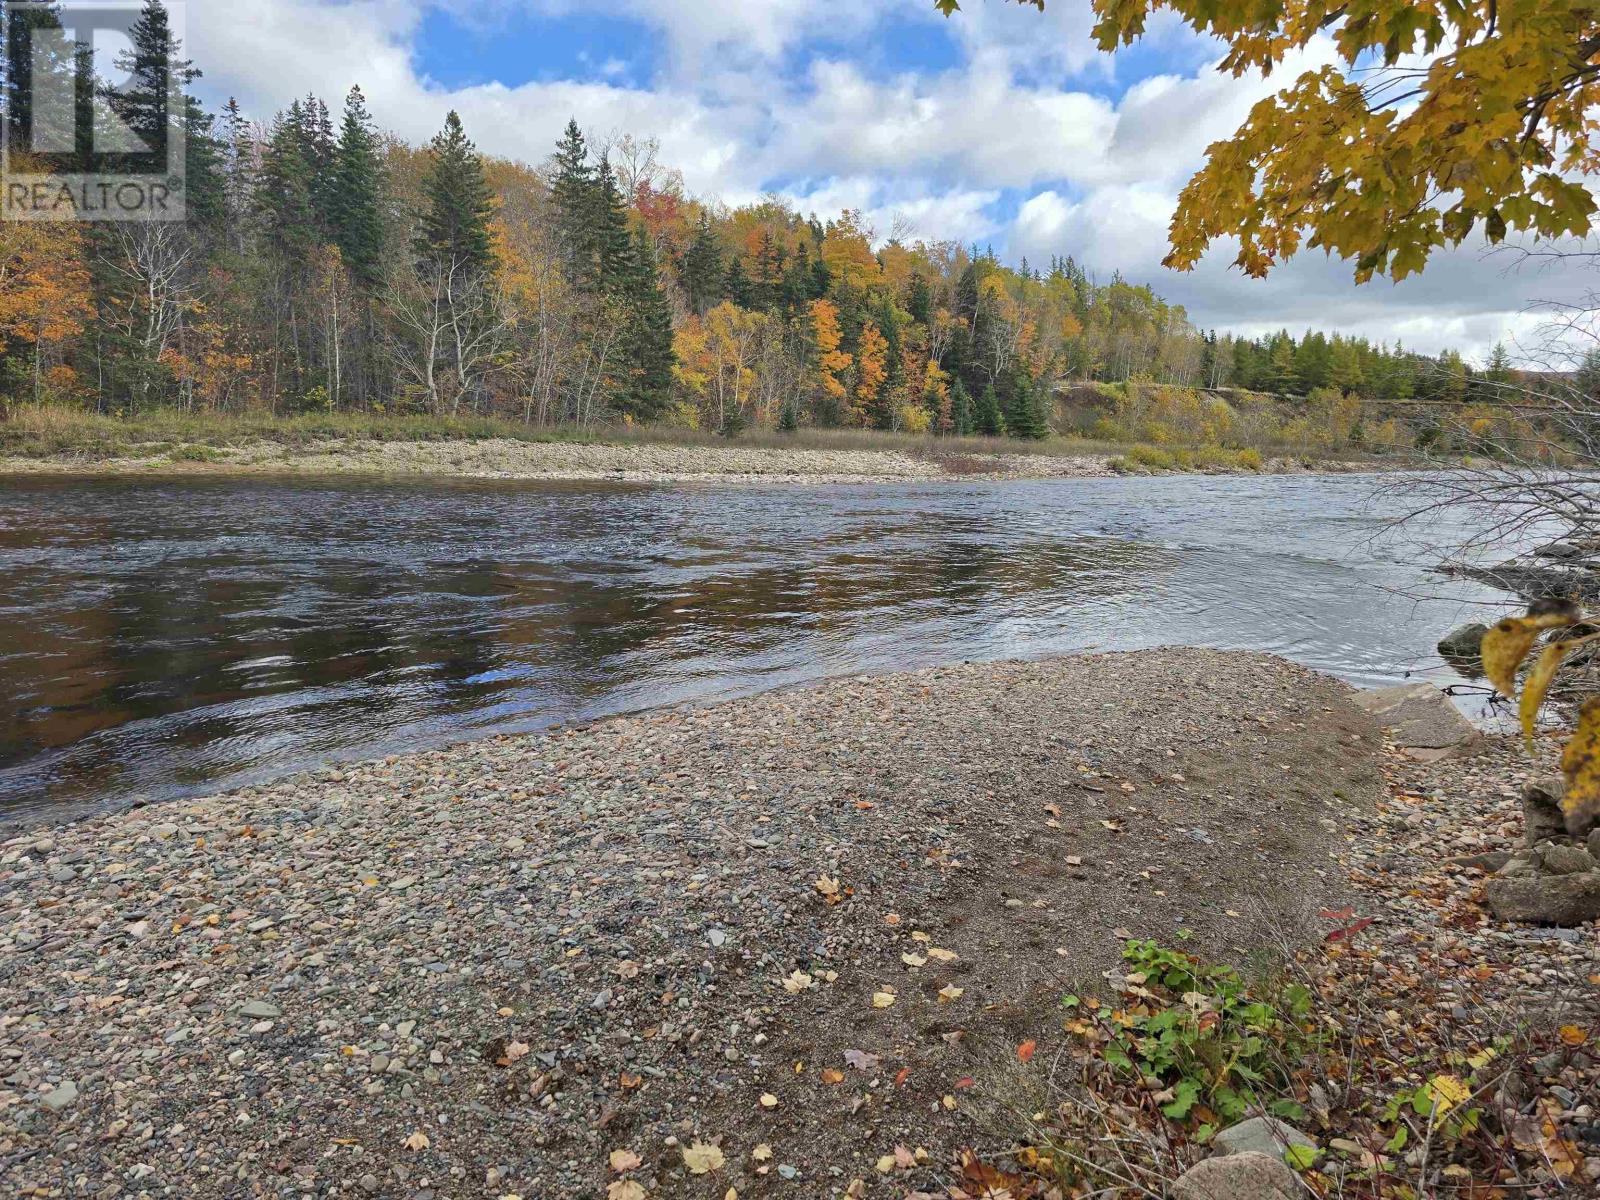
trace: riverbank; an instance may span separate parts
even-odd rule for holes
[[[12,1194],[69,1180],[82,1193],[495,1196],[597,1195],[610,1180],[636,1180],[631,1196],[810,1196],[839,1190],[903,1148],[898,1187],[932,1186],[974,1132],[972,1104],[1022,1038],[1059,1038],[1060,994],[1114,966],[1123,939],[1193,933],[1192,946],[1234,961],[1276,944],[1353,888],[1331,856],[1378,799],[1378,736],[1342,684],[1266,655],[1166,650],[846,679],[709,707],[667,710],[543,736],[496,739],[311,774],[213,799],[158,806],[22,835],[0,848],[0,1018],[11,1069],[0,1097],[0,1172]]]
[[[31,409],[0,425],[0,475],[344,475],[570,481],[694,482],[699,481],[775,481],[817,483],[974,479],[1042,479],[1173,473],[1242,474],[1343,473],[1398,469],[1390,460],[1319,460],[1216,447],[1163,449],[1056,437],[1038,443],[999,438],[938,438],[864,430],[806,430],[790,434],[754,433],[731,441],[685,430],[646,428],[618,431],[533,428],[502,421],[359,416],[226,418],[160,414],[135,422]]]
[[[1175,473],[1242,474],[1354,473],[1385,469],[1371,462],[1304,462],[1283,457],[1264,461],[1217,458],[1190,460],[1193,465],[1149,466],[1121,455],[1039,451],[1024,453],[962,450],[826,449],[626,443],[531,442],[501,439],[473,441],[413,442],[324,441],[303,445],[260,443],[216,448],[199,444],[138,448],[105,459],[70,453],[36,457],[0,456],[0,474],[191,475],[251,475],[439,477],[538,481],[699,482],[703,481],[831,483],[965,479],[1051,479]]]

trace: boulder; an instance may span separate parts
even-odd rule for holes
[[[1287,1147],[1293,1144],[1315,1149],[1317,1143],[1291,1125],[1272,1117],[1254,1117],[1225,1129],[1214,1137],[1212,1144],[1219,1156],[1249,1153],[1261,1153],[1282,1160]]]
[[[1373,716],[1382,726],[1391,731],[1395,744],[1402,748],[1426,750],[1453,751],[1470,746],[1479,740],[1478,731],[1444,692],[1428,683],[1416,683],[1362,692],[1354,697],[1355,705]]]
[[[1475,660],[1481,664],[1481,639],[1489,631],[1486,625],[1474,622],[1462,625],[1453,630],[1437,643],[1437,650],[1440,655],[1448,660],[1470,662]]]
[[[1587,848],[1590,855],[1600,861],[1600,828],[1597,828],[1589,834],[1587,841]]]
[[[1565,818],[1559,804],[1566,786],[1561,776],[1549,776],[1529,783],[1523,788],[1522,801],[1525,821],[1524,844],[1531,847],[1550,840],[1564,840],[1567,834]]]
[[[1572,926],[1600,918],[1600,872],[1592,871],[1586,873],[1561,875],[1522,875],[1496,878],[1485,883],[1485,895],[1490,908],[1500,921],[1564,926]]]
[[[1458,868],[1479,870],[1487,874],[1497,873],[1507,866],[1513,856],[1509,851],[1490,851],[1459,856],[1450,860],[1450,865]]]
[[[1539,847],[1541,866],[1544,873],[1552,875],[1572,875],[1600,870],[1600,863],[1593,858],[1586,849],[1575,845],[1560,843],[1552,843]]]
[[[1293,1171],[1278,1159],[1258,1152],[1244,1152],[1206,1160],[1193,1167],[1175,1182],[1170,1193],[1174,1200],[1297,1200],[1304,1195]]]

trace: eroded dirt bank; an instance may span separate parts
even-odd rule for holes
[[[1193,946],[1230,960],[1279,942],[1306,912],[1346,898],[1350,884],[1332,854],[1379,795],[1378,736],[1339,683],[1266,655],[1166,650],[847,679],[715,706],[663,711],[550,735],[497,739],[320,772],[212,799],[166,805],[23,834],[0,848],[0,1015],[0,1176],[8,1194],[61,1186],[67,1195],[591,1197],[625,1177],[653,1196],[820,1196],[837,1191],[897,1145],[926,1148],[926,1162],[871,1187],[875,1196],[935,1184],[954,1147],[974,1141],[964,1080],[994,1095],[1018,1039],[1059,1037],[1059,995],[1114,964],[1121,938],[1195,932]],[[689,1174],[682,1150],[698,1142],[716,1169]]]

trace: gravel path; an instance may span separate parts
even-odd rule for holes
[[[22,836],[0,847],[0,1188],[7,1194],[181,1196],[580,1197],[834,1195],[899,1144],[918,1161],[870,1195],[932,1185],[956,1146],[973,1141],[965,1088],[991,1089],[1018,1039],[1053,1034],[1061,991],[1114,965],[1120,938],[1194,930],[1202,950],[1232,957],[1273,941],[1298,914],[1349,895],[1332,853],[1379,793],[1376,733],[1336,682],[1269,656],[1166,650],[850,679],[715,706],[663,711],[544,736],[498,739],[321,772],[212,799],[140,810]]]

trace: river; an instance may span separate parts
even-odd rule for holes
[[[339,480],[0,478],[0,820],[47,820],[220,789],[314,765],[697,699],[728,697],[837,674],[1088,650],[1187,644],[1272,651],[1362,685],[1454,677],[1432,646],[1453,624],[1497,611],[1487,590],[1427,576],[1420,565],[1454,531],[1438,526],[1405,541],[1381,533],[1404,500],[1373,495],[1380,481],[1361,476],[1175,477],[837,486],[430,483]]]

